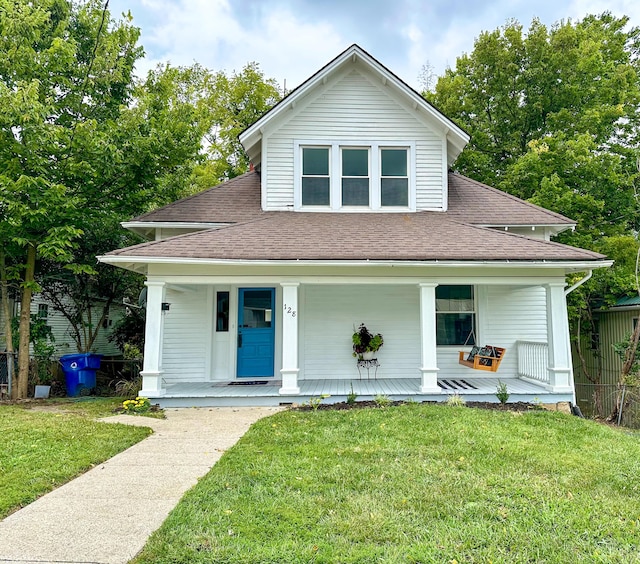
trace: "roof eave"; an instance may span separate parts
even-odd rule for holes
[[[101,262],[121,266],[125,264],[178,264],[222,266],[227,265],[270,266],[351,266],[361,267],[382,266],[400,267],[398,266],[421,267],[427,266],[438,267],[459,268],[478,267],[482,268],[495,267],[513,268],[532,267],[547,269],[564,269],[568,272],[579,272],[596,268],[609,267],[613,265],[613,260],[595,259],[591,261],[553,260],[485,260],[475,261],[434,259],[422,261],[418,260],[294,260],[264,260],[195,258],[103,255],[96,258]]]

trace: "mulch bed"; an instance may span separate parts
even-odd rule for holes
[[[408,402],[401,401],[391,401],[382,406],[372,400],[366,401],[357,401],[351,404],[345,402],[335,403],[322,403],[315,408],[309,405],[295,405],[291,408],[301,411],[326,410],[347,410],[365,408],[375,408],[404,405]],[[465,407],[502,411],[525,412],[543,409],[539,406],[534,404],[523,402],[515,402],[503,404],[496,402],[466,402]],[[436,404],[439,402],[422,402],[430,404]]]

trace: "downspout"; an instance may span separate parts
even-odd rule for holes
[[[586,275],[586,276],[581,279],[570,287],[565,290],[565,297],[587,281],[592,277],[593,271],[589,270]]]
[[[573,291],[582,285],[589,280],[592,276],[594,270],[589,270],[585,276],[570,287],[565,290],[565,298]],[[579,408],[577,404],[575,390],[575,379],[574,377],[573,388],[573,405],[572,412],[576,415],[582,416]]]

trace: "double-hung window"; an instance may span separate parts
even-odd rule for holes
[[[330,202],[330,147],[302,147],[302,161],[301,198],[303,206],[329,206]]]
[[[380,155],[381,172],[380,177],[380,185],[381,207],[407,207],[409,202],[408,152],[407,148],[380,148]]]
[[[437,345],[475,345],[476,312],[474,294],[474,287],[470,285],[438,285],[436,289],[436,337]]]
[[[294,167],[296,179],[295,198],[295,209],[303,209],[327,211],[362,211],[367,208],[373,211],[398,211],[415,210],[415,147],[413,143],[404,144],[388,142],[326,142],[314,140],[308,142],[296,141],[295,145],[297,154]]]
[[[342,171],[341,180],[341,186],[342,206],[370,206],[369,150],[366,148],[341,148],[341,167]]]

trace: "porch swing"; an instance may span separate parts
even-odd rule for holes
[[[470,352],[459,351],[459,364],[473,369],[493,372],[497,371],[507,349],[490,345],[479,347],[474,344]],[[463,346],[466,346],[472,337],[474,343],[476,342],[474,330],[472,328]]]

